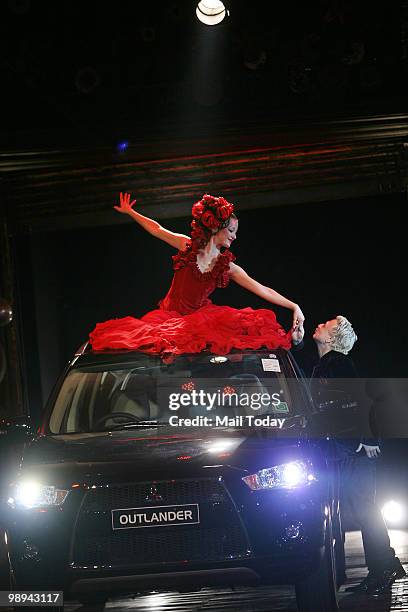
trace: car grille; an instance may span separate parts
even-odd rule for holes
[[[188,480],[154,481],[163,501],[151,502],[146,500],[153,482],[125,484],[93,489],[87,492],[78,519],[75,531],[71,561],[73,566],[109,565],[113,567],[187,562],[185,561],[207,562],[233,560],[248,556],[248,543],[237,512],[222,483],[217,479]],[[200,510],[200,524],[113,530],[111,520],[111,510],[150,506],[190,504],[198,503]]]

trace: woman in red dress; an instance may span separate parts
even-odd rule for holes
[[[133,209],[136,200],[130,201],[130,194],[120,193],[120,206],[113,206],[119,213],[128,215],[152,235],[166,242],[179,251],[173,258],[174,276],[168,294],[159,302],[159,308],[148,313],[139,319],[130,316],[97,324],[89,339],[94,350],[119,349],[129,349],[165,355],[174,355],[199,352],[205,349],[217,354],[227,354],[231,349],[290,348],[292,330],[286,332],[279,324],[273,311],[269,309],[236,308],[214,305],[209,297],[216,287],[226,287],[230,279],[268,302],[293,310],[293,328],[304,322],[304,316],[298,305],[253,279],[239,266],[234,263],[235,257],[229,249],[237,234],[238,220],[234,213],[234,206],[223,198],[206,195],[192,207],[191,237],[169,231],[155,221],[140,214]]]

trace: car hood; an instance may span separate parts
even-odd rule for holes
[[[52,481],[86,480],[94,483],[120,479],[124,481],[145,475],[150,478],[182,477],[182,475],[197,475],[212,467],[238,470],[248,473],[254,470],[301,457],[301,444],[297,438],[277,439],[260,430],[250,430],[229,429],[213,431],[206,428],[175,432],[173,427],[155,427],[123,431],[41,436],[32,442],[24,454],[23,471],[34,475],[52,472]]]

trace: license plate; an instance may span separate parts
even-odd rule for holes
[[[190,524],[200,524],[198,504],[188,504],[186,505],[160,506],[119,509],[112,510],[112,526],[113,530],[124,529],[169,526],[174,526]]]

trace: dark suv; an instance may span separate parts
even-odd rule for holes
[[[25,446],[20,470],[6,494],[5,531],[7,567],[3,572],[3,584],[9,579],[14,589],[64,590],[65,597],[102,606],[114,594],[167,590],[188,591],[204,587],[288,583],[295,584],[299,611],[337,611],[333,527],[337,517],[332,475],[327,467],[325,447],[307,434],[314,410],[290,352],[243,351],[221,356],[204,353],[166,360],[138,352],[92,352],[86,345],[74,356],[52,394],[37,434]],[[273,398],[269,405],[261,399]]]

